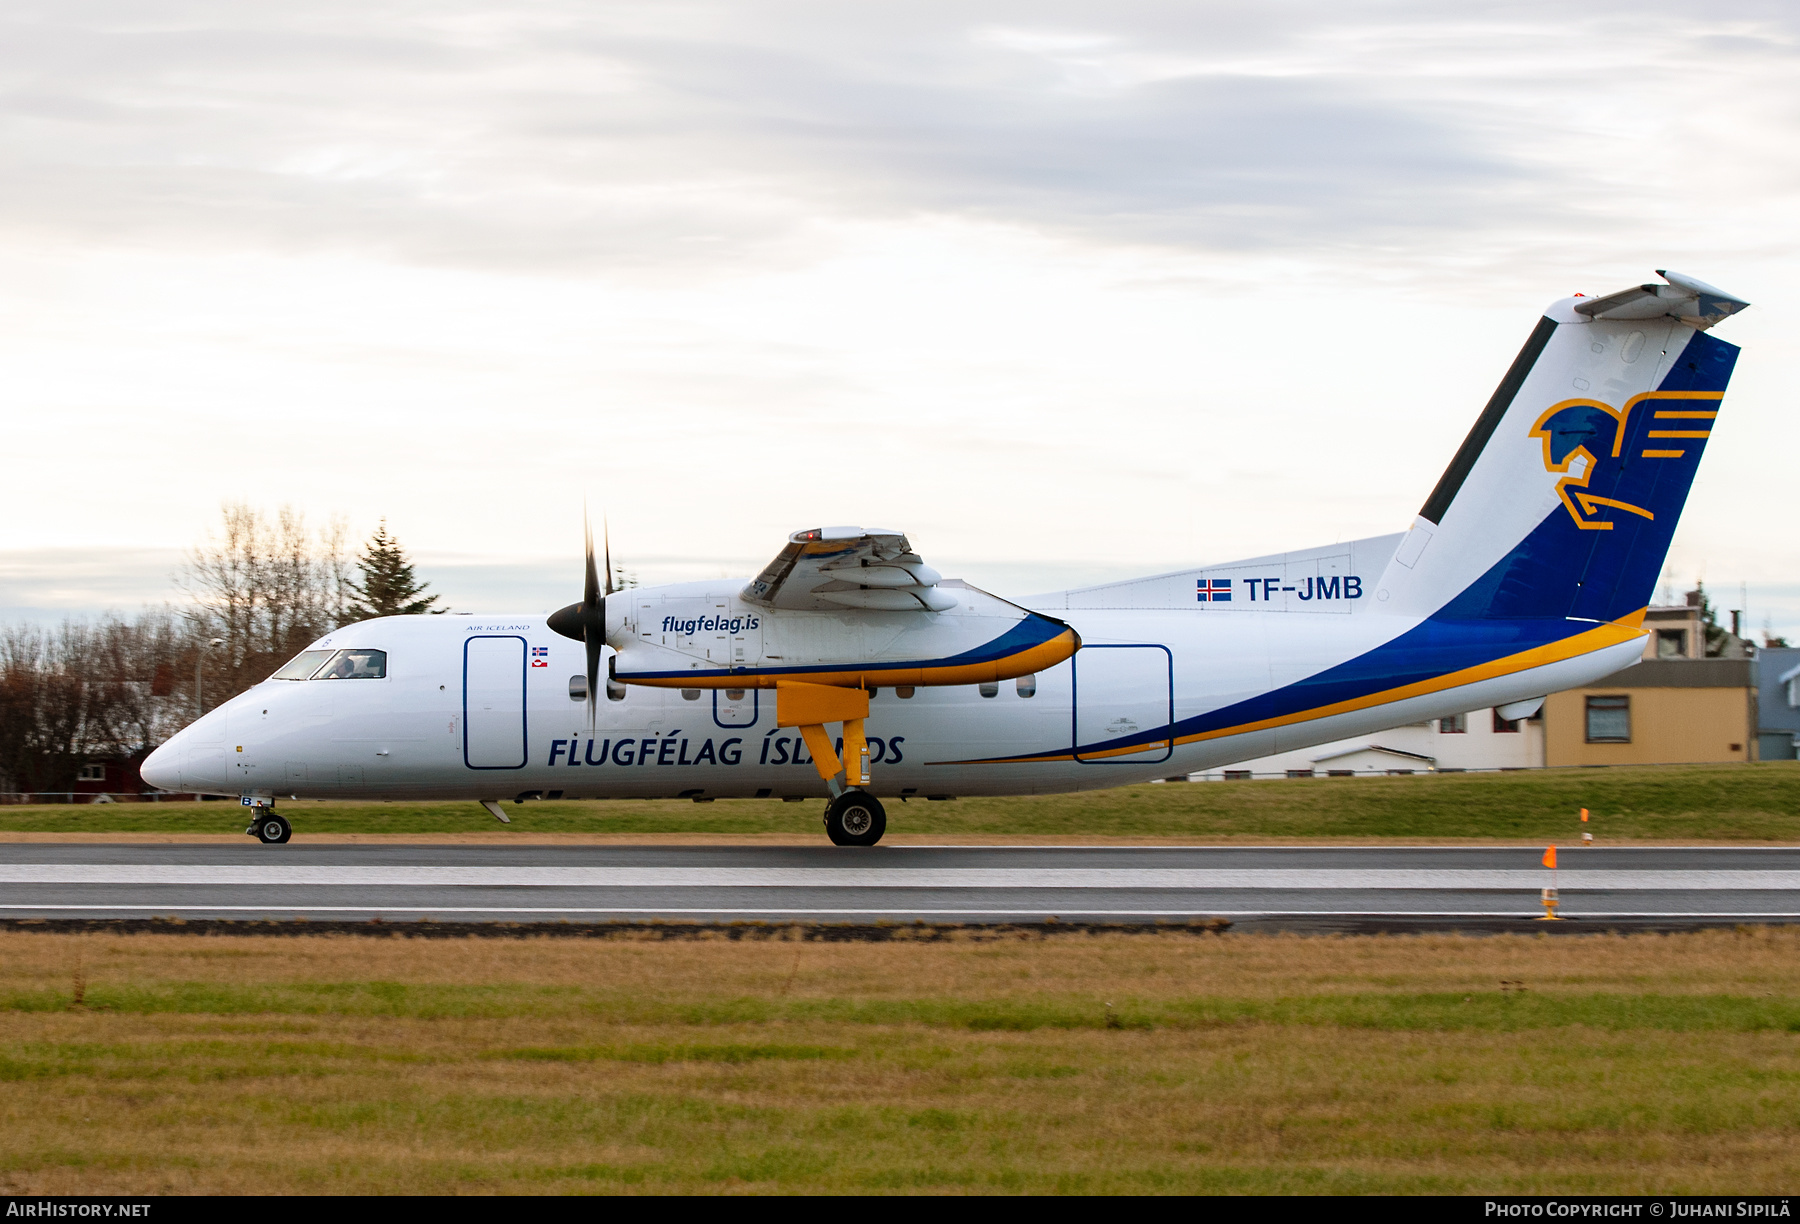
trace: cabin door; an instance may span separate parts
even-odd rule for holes
[[[465,642],[464,677],[464,748],[466,765],[473,769],[519,769],[527,763],[526,690],[526,640],[520,636],[472,637]]]

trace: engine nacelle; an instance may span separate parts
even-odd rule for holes
[[[612,674],[623,683],[682,688],[772,688],[782,680],[858,687],[960,685],[1004,680],[1048,669],[1074,655],[1081,641],[1068,625],[963,584],[942,581],[930,573],[934,609],[922,608],[915,598],[909,610],[883,607],[874,599],[852,609],[849,599],[828,601],[843,607],[796,609],[749,601],[735,585],[703,582],[621,591],[608,599],[608,643],[616,650]],[[870,595],[887,592],[873,585],[819,594]]]

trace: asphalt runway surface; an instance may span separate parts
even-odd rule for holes
[[[1541,915],[1540,890],[1554,884],[1560,895],[1561,931],[1800,922],[1800,849],[1671,848],[1563,849],[1556,874],[1541,866],[1537,848],[1235,847],[703,847],[420,845],[128,845],[0,843],[0,919],[146,919],[499,922],[1033,923],[1130,924],[1228,919],[1239,928],[1341,930],[1420,929],[1517,929]]]

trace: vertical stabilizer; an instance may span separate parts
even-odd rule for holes
[[[1564,299],[1548,308],[1418,515],[1376,588],[1377,602],[1385,610],[1452,618],[1627,620],[1647,605],[1715,420],[1739,349],[1706,333],[1709,327],[1748,304],[1694,279],[1662,272],[1669,284],[1640,286],[1604,297]]]

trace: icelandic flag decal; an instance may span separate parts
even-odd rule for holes
[[[548,661],[549,649],[545,647],[532,647],[531,652],[531,666],[537,668],[548,668]]]
[[[1231,600],[1232,579],[1199,579],[1197,583],[1197,600],[1201,602],[1227,602]]]

